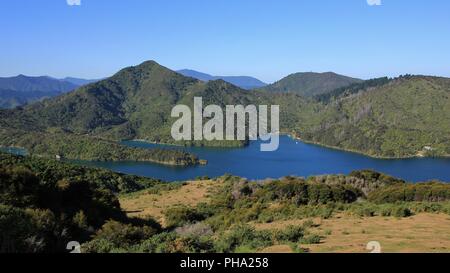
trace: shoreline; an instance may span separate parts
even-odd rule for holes
[[[151,160],[147,159],[143,160],[130,160],[132,159],[118,160],[111,159],[105,160],[86,159],[74,158],[62,157],[58,159],[55,157],[45,155],[29,153],[29,151],[25,148],[17,146],[4,146],[0,145],[0,152],[20,156],[25,156],[38,157],[40,158],[61,161],[65,160],[74,161],[79,161],[102,162],[135,162],[146,163],[157,164],[172,167],[178,167],[185,168],[193,166],[202,166],[207,165],[207,160],[202,159],[198,158],[197,161],[192,164],[178,164],[171,161],[167,161]],[[16,149],[23,150],[26,154],[17,154],[7,150],[8,149]]]
[[[283,132],[278,135],[283,136],[281,135],[287,136],[293,140],[297,140],[302,142],[306,144],[309,144],[339,151],[347,152],[365,156],[370,158],[384,160],[418,159],[435,158],[443,158],[445,159],[450,158],[450,155],[432,156],[421,156],[417,155],[392,157],[388,156],[371,155],[366,153],[362,151],[344,148],[339,147],[320,143],[303,139],[301,137],[293,135],[292,133]],[[217,148],[217,146],[197,146],[193,145],[189,146],[181,145],[170,143],[166,143],[160,142],[150,141],[143,139],[134,139],[130,140],[122,140],[125,141],[133,141],[151,144],[157,145],[161,145],[177,147],[183,148],[184,147],[192,147]],[[220,147],[225,149],[230,148],[243,148],[248,146],[250,144],[245,144],[244,146],[230,147]]]
[[[365,156],[370,158],[384,160],[406,159],[416,159],[437,158],[443,158],[445,159],[450,158],[450,155],[432,156],[417,156],[419,155],[403,156],[393,157],[385,156],[371,155],[361,151],[350,149],[324,144],[317,142],[305,140],[300,137],[292,135],[291,133],[284,133],[280,135],[286,135],[290,137],[290,138],[294,140],[298,140],[304,143],[314,145],[331,149],[339,151],[341,151],[353,153]]]

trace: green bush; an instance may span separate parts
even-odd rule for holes
[[[168,227],[180,227],[186,224],[193,223],[195,222],[204,220],[205,217],[194,209],[189,207],[184,206],[180,206],[178,207],[174,207],[167,209],[164,213],[165,218],[165,222]]]
[[[107,221],[102,227],[96,234],[94,238],[95,239],[105,240],[108,241],[117,247],[123,247],[132,245],[137,244],[146,239],[156,234],[157,230],[149,226],[137,227],[130,224],[125,224],[115,221]]]
[[[211,237],[207,236],[180,236],[173,232],[162,232],[155,235],[141,242],[141,243],[127,248],[127,252],[150,253],[209,253],[214,252],[214,242]]]
[[[254,250],[266,247],[271,245],[273,241],[272,234],[268,231],[257,231],[253,228],[247,225],[239,225],[234,227],[229,231],[222,234],[221,235],[216,243],[216,251],[228,253],[235,252],[238,247],[243,247]]]
[[[311,235],[304,236],[300,241],[301,244],[319,244],[321,242],[322,238],[321,236],[315,234],[311,234]]]
[[[409,217],[413,214],[409,208],[403,207],[397,207],[393,210],[392,215],[392,216],[399,217]]]
[[[369,194],[368,200],[377,203],[414,202],[422,201],[427,202],[441,202],[445,201],[450,200],[450,184],[437,182],[429,182],[425,183],[409,184],[399,185],[395,185],[381,188]]]
[[[280,242],[297,242],[302,238],[304,237],[305,231],[304,227],[302,226],[296,226],[290,225],[283,230],[279,230],[275,231],[275,239]]]

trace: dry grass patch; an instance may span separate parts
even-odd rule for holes
[[[321,224],[322,219],[318,218],[314,218],[316,219],[300,219],[284,220],[276,221],[268,223],[250,223],[258,230],[282,230],[289,226],[301,226],[307,221],[313,220],[314,224],[315,225],[320,226]]]
[[[420,214],[406,218],[384,217],[367,217],[363,218],[347,215],[339,215],[329,219],[321,219],[317,218],[313,219],[315,226],[307,230],[315,234],[323,236],[322,242],[319,244],[301,246],[311,252],[367,253],[366,246],[369,241],[376,241],[380,242],[382,248],[382,252],[393,253],[410,253],[423,252],[432,253],[439,252],[450,253],[450,216],[445,214],[436,214],[422,213]],[[287,220],[285,221],[277,221],[270,223],[253,223],[256,229],[282,229],[290,225],[301,225],[307,220]],[[288,246],[282,245],[265,248],[262,252],[288,253],[292,251]]]
[[[443,214],[434,214],[423,213],[407,218],[381,217],[359,218],[347,216],[323,220],[319,228],[315,228],[316,232],[322,234],[325,238],[322,244],[308,246],[311,252],[368,252],[365,247],[369,241],[376,241],[380,242],[383,252],[403,253],[408,252],[450,252],[450,216]]]
[[[288,245],[276,245],[265,248],[259,252],[261,253],[293,253],[292,248]]]
[[[195,206],[200,203],[209,201],[209,194],[222,184],[220,182],[211,180],[205,180],[203,181],[196,181],[188,182],[179,188],[168,191],[165,191],[160,194],[154,194],[144,190],[140,193],[127,196],[123,196],[119,198],[120,204],[129,217],[144,217],[151,216],[162,224],[164,224],[163,211],[173,206],[182,205],[191,206]]]

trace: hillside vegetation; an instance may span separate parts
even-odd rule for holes
[[[293,177],[262,181],[250,181],[238,177],[226,176],[210,181],[189,182],[189,184],[165,184],[156,180],[119,174],[104,170],[87,168],[47,159],[0,154],[0,233],[0,252],[65,252],[67,243],[74,240],[82,243],[81,252],[155,252],[159,253],[194,252],[253,252],[283,244],[293,251],[308,251],[315,244],[323,242],[332,233],[317,229],[322,224],[312,219],[340,219],[386,217],[404,218],[425,213],[450,214],[450,185],[437,182],[421,184],[409,184],[391,177],[370,171],[360,171],[347,175],[303,178]],[[135,203],[149,208],[137,218],[126,214],[136,214]],[[389,193],[402,191],[415,192],[413,199],[405,199],[403,195]],[[159,223],[152,218],[162,214],[164,222]],[[262,225],[274,225],[278,228],[261,228]],[[158,200],[167,200],[161,208]],[[146,198],[147,202],[139,203],[140,198]],[[116,193],[127,193],[120,195],[120,203]],[[382,235],[397,236],[391,233]],[[286,226],[283,222],[292,223]]]
[[[292,74],[270,85],[260,88],[260,90],[276,93],[293,93],[307,97],[311,97],[317,95],[325,94],[339,88],[345,87],[355,83],[360,83],[362,80],[349,77],[337,74],[331,72],[321,73],[305,72],[307,73],[298,73]]]
[[[381,157],[436,156],[450,156],[450,79],[420,76],[412,76],[393,80],[386,84],[364,92],[360,92],[331,102],[322,106],[316,117],[316,124],[307,128],[301,128],[297,132],[297,136],[308,141],[354,151],[361,151],[372,156]]]
[[[10,129],[8,130],[0,128],[0,137],[2,140],[2,145],[6,147],[19,147],[25,149],[28,155],[43,157],[53,159],[57,158],[64,159],[100,161],[134,161],[151,162],[168,165],[184,166],[195,165],[200,163],[199,159],[193,155],[185,152],[174,150],[132,148],[115,142],[88,136],[83,136],[61,132],[30,132]]]
[[[366,154],[371,156],[389,158],[423,156],[450,156],[450,99],[450,79],[444,78],[420,76],[406,76],[394,79],[383,78],[366,81],[348,80],[345,86],[336,89],[336,84],[320,77],[318,81],[335,89],[325,94],[309,98],[295,93],[275,93],[264,91],[255,91],[249,92],[221,80],[205,82],[183,76],[159,65],[152,60],[138,66],[125,68],[112,77],[80,88],[74,92],[17,109],[0,111],[0,127],[6,130],[19,130],[27,132],[50,132],[56,128],[68,134],[94,137],[114,141],[137,139],[155,142],[186,145],[238,147],[246,145],[247,141],[201,141],[175,142],[171,136],[170,130],[175,119],[170,117],[172,106],[184,103],[192,108],[194,97],[203,97],[203,105],[216,104],[222,107],[232,104],[280,105],[280,120],[281,132],[291,134],[305,141]],[[5,136],[0,141],[0,145],[5,145]],[[69,152],[75,156],[78,151]]]

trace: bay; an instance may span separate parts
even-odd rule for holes
[[[231,174],[251,179],[277,178],[289,175],[304,176],[331,174],[348,174],[353,170],[371,169],[413,182],[426,181],[434,179],[450,182],[450,158],[422,158],[400,159],[377,159],[350,152],[332,149],[312,144],[307,144],[293,139],[288,136],[280,136],[280,145],[278,150],[273,152],[260,152],[260,141],[251,142],[246,148],[215,148],[193,147],[182,147],[154,144],[137,141],[127,141],[122,143],[132,147],[151,148],[178,149],[193,153],[208,161],[207,166],[177,167],[149,163],[135,162],[78,162],[84,165],[107,168],[118,172],[156,178],[168,181],[181,181],[193,179],[200,176],[217,177],[226,174]]]

